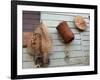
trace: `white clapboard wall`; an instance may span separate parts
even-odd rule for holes
[[[89,14],[79,13],[66,13],[50,12],[41,12],[41,16],[40,17],[41,21],[45,22],[47,24],[51,39],[52,39],[52,45],[53,45],[51,50],[49,54],[50,54],[49,59],[50,57],[50,63],[48,67],[52,67],[69,66],[82,66],[89,65],[89,54],[90,48],[89,50],[90,42],[90,34],[89,29],[90,31],[89,27],[90,29],[89,22]],[[70,43],[68,44],[64,44],[62,39],[59,35],[56,29],[57,25],[61,22],[63,21],[66,21],[68,24],[70,28],[74,34],[75,35],[75,39]],[[87,27],[85,31],[81,32],[77,29],[76,28],[74,24],[74,17],[78,15],[83,16],[87,24]],[[27,49],[25,48],[23,48],[23,68],[34,68],[34,65],[33,58],[27,54]]]

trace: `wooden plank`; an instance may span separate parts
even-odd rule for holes
[[[80,34],[74,34],[75,39],[77,40],[78,38],[78,40],[82,38],[81,37]]]
[[[52,46],[64,46],[63,40],[52,40]]]
[[[81,50],[82,47],[79,45],[72,45],[68,46],[64,47],[66,46],[53,46],[51,50],[52,51],[65,51],[65,48],[69,50]]]
[[[69,58],[82,57],[84,57],[89,56],[89,52],[87,51],[83,53],[81,52],[83,51],[69,51],[68,56],[69,54]],[[63,52],[56,52],[56,51],[52,53],[48,53],[50,54],[50,57],[48,58],[53,59],[65,58],[65,54],[66,56],[65,52],[61,51]],[[23,54],[23,62],[32,62],[33,61],[33,57],[28,54]]]
[[[67,56],[71,58],[74,57],[78,57],[89,56],[89,51],[84,52],[80,51],[69,51],[67,55],[69,55]],[[56,51],[52,53],[50,53],[50,59],[65,58],[66,57],[66,53],[64,51],[60,52],[56,52]]]
[[[55,60],[50,60],[50,62],[49,67],[53,67],[66,66],[67,65],[64,59],[53,59]]]
[[[27,48],[22,48],[22,53],[27,53]]]
[[[90,46],[83,46],[82,49],[83,51],[87,51],[88,50],[89,51],[90,50]]]
[[[89,62],[80,63],[74,64],[66,64],[65,62],[61,62],[64,64],[59,64],[59,65],[55,63],[58,61],[53,61],[51,62],[55,64],[51,64],[47,67],[58,67],[71,66],[85,66],[89,65]],[[35,69],[33,68],[37,69],[36,68],[33,64],[33,62],[23,62],[23,69],[32,69],[30,68]],[[59,60],[60,62],[64,60]]]
[[[78,29],[77,30],[73,22],[66,22],[68,23],[70,28],[72,29],[70,30],[76,30],[74,31],[80,32]],[[54,30],[57,26],[58,25],[54,23],[53,25],[53,22],[50,26],[47,22],[46,24],[48,25],[48,28],[52,29],[50,28],[54,28]],[[23,24],[23,28],[24,26],[28,27],[27,26],[29,27],[32,26],[30,27],[34,26],[38,26],[38,24],[34,24],[36,23],[32,24]],[[88,26],[85,31],[89,31],[89,30]],[[58,23],[59,25],[59,22]]]
[[[64,57],[64,53],[58,52],[58,53],[52,53],[53,55],[51,55],[50,59],[51,58],[50,61],[53,61],[50,63],[49,68],[50,66],[62,66],[66,64],[67,67],[68,65],[74,65],[75,64],[75,65],[82,64],[82,63],[80,63],[80,59],[79,58],[80,56],[82,56],[81,59],[83,58],[83,55],[86,56],[88,55],[85,53],[85,54],[81,54],[81,51],[78,52],[78,51],[75,52],[75,51],[71,53],[70,53],[70,57],[75,57],[74,61],[73,58],[70,58],[70,61],[67,62],[67,65],[66,62],[64,62],[64,58],[63,57]],[[32,60],[30,60],[29,58],[26,58],[23,60],[24,61],[23,63],[24,68],[33,68],[34,66],[33,64],[34,62],[32,62]],[[59,56],[58,55],[60,55],[60,58],[62,57],[63,59],[60,60],[60,59],[59,60],[57,58],[59,58]],[[85,64],[89,62],[84,61]],[[28,55],[24,54],[24,57],[25,55],[28,56]],[[75,57],[77,55],[77,58]],[[82,60],[81,61],[83,61],[84,59]],[[55,54],[58,54],[58,55]],[[55,59],[53,60],[53,59]],[[27,61],[25,62],[25,61]],[[86,54],[86,55],[85,54]],[[54,55],[55,55],[55,56]],[[56,56],[56,57],[55,57]],[[56,59],[55,58],[56,58]],[[25,60],[26,59],[26,60]],[[29,59],[29,60],[28,60]],[[63,62],[62,61],[63,61]],[[77,63],[77,64],[76,64]]]
[[[34,62],[23,62],[22,67],[23,69],[32,68],[36,68],[34,64]]]
[[[54,39],[61,39],[62,40],[61,36],[58,34],[51,34],[51,38]],[[81,38],[80,34],[76,34],[74,35],[76,40],[82,39]]]
[[[68,55],[69,53],[69,57],[82,57],[89,56],[89,51],[83,51],[83,53],[80,49],[80,51],[69,51]]]
[[[70,50],[68,51],[72,50],[74,51],[75,49],[75,51],[80,50],[81,50],[81,46],[79,45],[72,45],[68,46],[64,47],[66,46],[53,46],[50,52],[57,51],[65,51],[65,49]],[[24,48],[23,53],[27,53],[27,49],[25,49]],[[24,50],[25,50],[25,51],[24,52]]]
[[[65,49],[69,51],[71,50],[74,51],[74,50],[77,51],[82,50],[82,49],[81,45],[72,45],[68,44],[70,45],[66,45]]]
[[[68,21],[74,21],[74,16],[63,15],[59,15],[49,14],[40,14],[42,15],[41,18],[43,20],[54,20],[58,21],[56,20],[65,21],[63,20]],[[83,19],[88,23],[89,21],[89,19]]]
[[[74,40],[70,43],[68,44],[73,45],[81,45],[81,40],[78,40],[76,39]]]
[[[81,32],[77,29],[71,29],[71,30],[75,35],[75,33],[79,33]]]
[[[90,40],[90,36],[82,36],[81,40],[82,39],[84,41],[89,41]]]
[[[48,32],[51,34],[53,34],[58,33],[56,28],[48,28]]]
[[[90,24],[87,24],[87,27],[85,31],[91,32],[90,31]]]
[[[60,25],[58,24],[62,22],[63,21],[58,21],[54,20],[56,21],[50,20],[43,20],[44,23],[45,21],[50,29],[52,27],[55,28],[58,26],[56,25]],[[75,26],[73,20],[72,22],[70,21],[66,21],[68,24],[70,28],[75,28]]]
[[[51,39],[54,40],[54,39],[58,40],[58,39],[62,40],[61,36],[58,34],[51,34]]]
[[[23,52],[22,61],[33,61],[33,56],[28,55],[30,54],[24,54]]]
[[[73,19],[73,16],[69,16],[59,15],[47,14],[40,14],[42,15],[41,18],[43,20],[64,20],[69,21],[73,21],[74,17]]]
[[[50,59],[54,59],[63,58],[65,57],[65,55],[64,51],[59,51],[61,52],[57,51],[53,51],[55,52],[50,53],[49,52],[50,56],[49,55]]]
[[[52,34],[58,33],[57,29],[55,28],[48,28],[49,33]],[[74,33],[80,33],[80,31],[76,29],[72,29],[70,30]]]
[[[65,46],[53,46],[51,50],[52,51],[64,51],[65,49],[64,50]]]
[[[90,34],[89,30],[88,32],[86,31],[85,31],[80,34],[83,36],[89,36]]]
[[[65,45],[63,40],[52,40],[52,45],[54,46],[58,46],[56,45],[61,46]],[[81,44],[81,40],[74,40],[70,43],[68,44],[72,45],[80,45]]]
[[[64,60],[66,59],[54,59],[53,61],[53,58],[50,62],[49,68],[50,67],[54,67],[65,66],[69,66],[74,65],[72,66],[77,65],[78,67],[78,64],[84,64],[85,66],[86,63],[90,63],[88,61],[88,57],[79,57],[75,58],[71,58],[67,59],[67,61]]]
[[[81,16],[85,18],[89,18],[89,14],[87,13],[79,13],[67,12],[41,12],[41,14],[48,14],[59,15],[72,16],[78,16],[76,15]]]
[[[82,41],[82,45],[85,46],[89,46],[90,45],[90,41]]]
[[[42,21],[47,24],[48,27],[54,27],[54,28],[58,26],[56,25],[58,25],[63,21],[64,21],[66,20],[58,20],[60,21],[54,20],[45,20],[43,19]],[[76,28],[74,22],[75,21],[66,21],[67,22],[70,28]],[[88,26],[89,26],[88,22],[87,25]]]

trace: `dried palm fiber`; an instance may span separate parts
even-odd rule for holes
[[[50,54],[48,54],[51,47],[51,42],[48,32],[47,26],[42,23],[41,22],[39,26],[38,24],[38,26],[33,33],[32,37],[28,44],[28,50],[29,54],[36,57],[36,56],[39,57],[40,56],[41,57],[42,56],[43,57],[43,61],[40,62],[39,60],[39,63],[44,63],[44,64],[48,63],[48,55]]]

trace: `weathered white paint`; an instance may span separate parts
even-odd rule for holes
[[[33,57],[26,53],[27,54],[23,54],[23,59],[22,57],[23,61],[33,61]]]
[[[89,53],[88,55],[89,51],[83,51],[82,53],[81,49],[79,52],[79,50],[77,51],[68,51],[68,54],[70,58],[73,57],[78,57],[89,56]],[[63,58],[65,57],[67,53],[64,52],[66,51],[54,51],[49,53],[50,57],[50,59]],[[33,57],[26,53],[27,54],[23,54],[23,61],[33,61]]]
[[[60,35],[57,33],[55,34],[51,34],[51,37],[54,41],[54,39],[59,40],[57,39],[62,39]],[[74,36],[76,41],[78,38],[78,40],[82,38],[81,37],[80,34],[75,34]]]
[[[72,16],[78,16],[76,15],[81,16],[85,18],[89,18],[89,14],[87,13],[88,14],[84,13],[75,13],[71,12],[73,13],[69,12],[71,13],[62,12],[64,13],[60,12],[42,12],[42,14],[48,14],[59,15]]]
[[[49,67],[57,67],[66,66],[77,65],[77,66],[81,64],[88,65],[89,64],[88,59],[88,57],[77,57],[75,58],[70,58],[66,59],[62,58],[58,59],[50,59],[50,62]],[[25,66],[22,68],[35,68],[34,62],[30,62],[32,61],[28,62],[23,62],[23,66]]]
[[[63,20],[68,21],[74,21],[75,16],[70,16],[64,15],[60,15],[48,14],[42,14],[41,19],[44,20],[54,20],[58,21],[56,20],[65,21]],[[89,20],[89,19],[85,19],[85,20],[88,24]]]
[[[53,43],[51,44],[54,46],[58,46],[56,45],[60,46],[67,45],[63,43],[65,42],[62,40],[52,40]],[[70,43],[68,44],[72,45],[80,45],[81,44],[81,40],[74,40]]]
[[[53,28],[58,27],[56,26],[60,24],[59,23],[63,22],[61,21],[66,21],[68,24],[70,28],[76,28],[74,24],[74,21],[70,21],[62,20],[56,20],[58,21],[54,20],[43,20],[43,22],[47,23],[47,26],[50,27],[55,27]],[[88,26],[89,26],[88,22],[87,25]]]
[[[85,41],[89,41],[90,39],[90,37],[88,36],[83,36],[82,40]]]
[[[51,50],[52,51],[65,51],[65,46],[66,48],[67,49],[68,49],[72,51],[73,50],[81,50],[83,48],[79,45],[71,45],[67,46],[68,45],[64,46],[53,46]]]
[[[83,37],[84,36],[89,36],[90,34],[89,30],[87,33],[86,31],[81,33]]]
[[[48,29],[49,33],[53,34],[58,33],[56,28],[53,28],[49,27]],[[80,31],[76,29],[72,29],[70,30],[74,33],[80,33]],[[86,35],[87,35],[87,34],[86,33]]]
[[[35,68],[34,62],[29,61],[31,62],[23,62],[23,69],[30,68]]]
[[[87,63],[88,65],[88,57],[75,57],[77,58],[73,58],[63,59],[65,58],[59,59],[53,59],[49,60],[52,61],[50,63],[52,64],[48,65],[51,67],[56,66],[62,66],[63,64],[63,66],[76,65],[76,63],[78,67],[78,64],[86,64]]]
[[[81,42],[82,46],[89,46],[90,45],[90,41],[89,40],[87,41],[83,41]]]

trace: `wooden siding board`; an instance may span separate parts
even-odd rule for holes
[[[66,21],[68,24],[70,28],[75,28],[76,29],[75,25],[74,24],[74,19],[73,21],[61,20],[43,20],[43,22],[45,22],[48,26],[49,27],[55,27],[53,28],[57,27],[57,25],[63,21]],[[87,25],[88,26],[89,26],[88,22]]]
[[[88,58],[89,57],[80,57],[76,58],[70,58],[65,61],[65,59],[61,58],[63,59],[53,59],[55,60],[51,59],[51,64],[48,66],[55,66],[53,67],[58,66],[62,66],[63,65],[67,66],[71,65],[69,66],[73,65],[84,64],[85,63],[86,65]]]
[[[52,40],[52,45],[55,46],[62,46],[67,44],[62,43],[65,41],[61,40],[63,41],[59,40]],[[74,40],[70,43],[68,44],[72,45],[80,45],[81,44],[81,40]]]
[[[23,62],[22,66],[24,70],[25,69],[30,68],[35,68],[34,62]]]
[[[85,64],[89,64],[88,61],[88,57],[77,57],[75,58],[70,58],[65,60],[64,58],[56,59],[50,59],[50,62],[49,67],[58,67],[65,66],[69,66],[74,65],[72,66],[77,65],[77,66],[81,64],[87,65]],[[31,62],[23,62],[23,68],[34,68],[35,67],[34,62],[30,61]]]
[[[52,39],[55,40],[55,39],[60,40],[58,39],[62,40],[61,36],[57,33],[55,34],[50,34]],[[74,35],[76,40],[82,39],[81,38],[80,34],[76,34]]]
[[[66,20],[64,21],[74,21],[74,18],[76,17],[73,16],[61,15],[48,14],[42,14],[41,19],[44,20],[51,20],[55,21],[53,20],[57,21],[61,20],[60,21]],[[84,18],[87,23],[89,22],[89,19]]]
[[[84,17],[85,18],[89,18],[89,15],[91,14],[85,13],[79,13],[67,12],[42,12],[42,14],[48,14],[59,15],[72,16],[78,16],[76,15]]]
[[[68,53],[70,58],[81,57],[90,56],[88,55],[89,51],[82,52],[81,50],[79,51],[71,51]],[[56,51],[55,52],[49,53],[50,59],[56,59],[65,58],[65,54],[66,55],[64,51],[59,51],[61,52],[57,51],[59,52]],[[24,53],[23,56],[23,61],[27,61],[25,62],[29,61],[33,61],[33,57],[26,53]]]
[[[54,34],[58,33],[56,28],[53,28],[49,27],[49,31],[48,29],[49,33]],[[80,31],[76,29],[71,29],[72,32],[76,34],[76,33],[80,33]],[[88,34],[83,33],[86,35]]]

